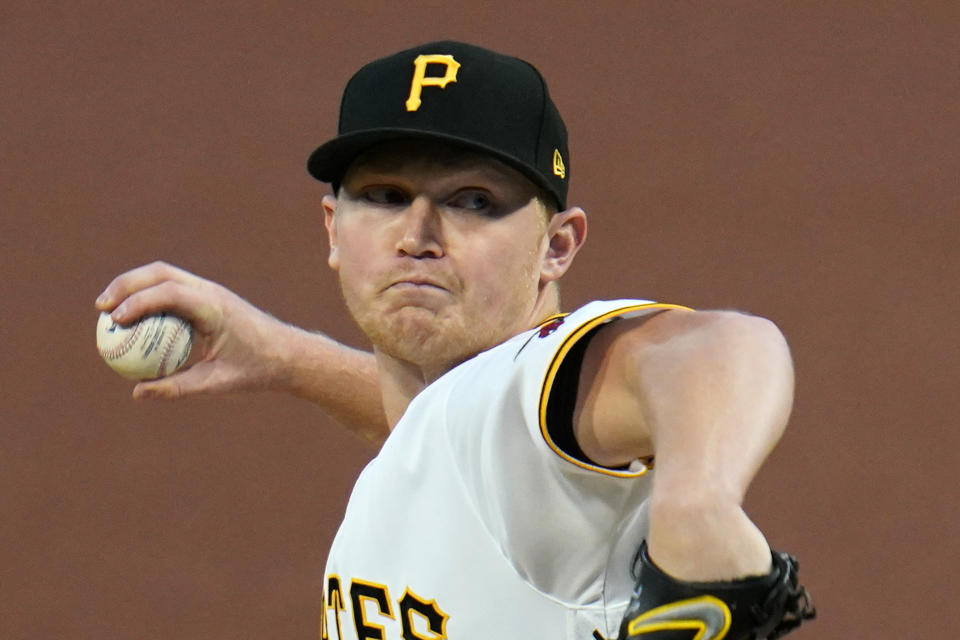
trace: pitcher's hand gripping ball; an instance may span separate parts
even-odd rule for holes
[[[122,376],[137,380],[152,379],[167,376],[181,367],[189,356],[193,338],[192,326],[183,318],[163,313],[146,316],[132,324],[124,326],[116,324],[108,313],[101,313],[97,326],[96,339],[100,354],[109,366]]]

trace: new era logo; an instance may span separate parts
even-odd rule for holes
[[[555,148],[553,156],[553,173],[562,179],[565,179],[566,171],[562,156],[559,151]]]

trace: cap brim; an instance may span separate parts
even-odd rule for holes
[[[381,128],[383,129],[363,130],[341,135],[318,147],[309,157],[307,164],[308,172],[319,181],[330,183],[339,183],[352,162],[363,152],[380,143],[403,139],[419,139],[432,140],[450,143],[491,156],[516,170],[529,180],[549,193],[556,199],[562,209],[565,205],[553,186],[519,160],[492,148],[467,139],[441,133],[425,132],[421,130],[397,128]]]

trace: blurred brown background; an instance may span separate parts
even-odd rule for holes
[[[232,3],[198,0],[157,3],[6,1],[0,5],[0,292],[3,296],[0,389],[0,639],[316,638],[324,558],[353,480],[372,452],[304,402],[276,395],[194,399],[170,404],[132,402],[129,385],[103,365],[94,347],[94,298],[116,273],[160,257],[218,281],[286,320],[361,346],[326,267],[319,201],[326,188],[304,172],[307,153],[334,132],[340,89],[360,63],[426,40],[457,37],[530,59],[543,70],[571,131],[572,199],[592,215],[591,239],[565,285],[568,309],[592,298],[647,297],[705,308],[736,307],[774,318],[792,342],[799,374],[793,425],[749,494],[749,510],[775,546],[797,552],[822,617],[792,638],[941,638],[960,624],[958,609],[958,353],[960,70],[957,2],[467,2]]]

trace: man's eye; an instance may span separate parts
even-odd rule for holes
[[[382,186],[367,187],[363,192],[363,197],[367,200],[376,204],[389,205],[397,205],[407,203],[407,195],[402,191],[394,187]]]
[[[466,191],[458,194],[449,202],[450,205],[458,208],[477,211],[484,210],[490,207],[491,203],[489,196],[485,193],[478,191]]]

